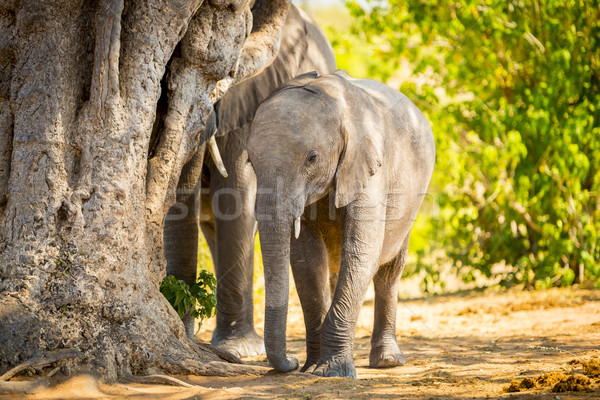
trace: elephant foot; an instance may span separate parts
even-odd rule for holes
[[[238,336],[240,335],[226,337],[219,339],[213,336],[212,345],[220,349],[233,354],[240,358],[256,356],[265,354],[265,348],[263,339],[252,329],[244,335]]]
[[[369,364],[371,368],[388,368],[405,365],[405,359],[403,353],[395,342],[390,345],[381,345],[373,347],[370,352],[369,360]]]
[[[308,359],[307,359],[304,365],[300,370],[300,372],[313,373],[317,366],[319,360],[316,358],[310,358]]]
[[[320,362],[312,373],[316,375],[326,377],[349,377],[356,378],[356,372],[351,354],[347,356],[337,355],[339,356],[334,356]]]

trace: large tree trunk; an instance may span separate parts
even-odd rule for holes
[[[231,85],[260,71],[276,54],[280,27],[287,11],[286,1],[270,1],[261,19],[266,29],[252,29],[252,17],[246,1],[83,0],[32,1],[0,0],[0,373],[28,359],[67,348],[71,367],[90,368],[107,379],[163,371],[220,374],[245,370],[201,361],[221,359],[213,353],[204,351],[186,338],[182,323],[158,289],[164,274],[162,235],[164,218],[182,167],[198,145],[198,137],[215,100]],[[151,137],[162,80],[170,60],[168,110],[149,160]],[[259,56],[251,57],[245,43],[265,45]]]

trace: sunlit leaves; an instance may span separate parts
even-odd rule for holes
[[[212,273],[204,270],[200,270],[199,275],[196,281],[191,287],[182,280],[178,280],[175,276],[171,275],[165,277],[160,287],[161,292],[177,312],[181,318],[188,312],[191,317],[199,319],[200,325],[203,320],[209,318],[214,315],[216,308],[216,280]]]
[[[472,268],[489,275],[494,264],[503,263],[512,266],[504,282],[522,282],[534,287],[572,284],[583,269],[586,281],[600,282],[600,82],[600,6],[597,0],[556,0],[499,2],[484,0],[390,0],[385,7],[372,1],[372,9],[362,9],[357,3],[349,2],[348,7],[355,19],[352,34],[344,36],[347,43],[366,42],[372,45],[369,60],[354,58],[355,63],[369,63],[368,76],[393,84],[410,97],[430,119],[437,142],[437,162],[432,187],[437,193],[440,210],[431,220],[433,243],[451,257],[466,279],[472,279]],[[399,67],[407,63],[411,71],[398,79]]]

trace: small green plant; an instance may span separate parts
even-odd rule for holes
[[[194,318],[199,319],[199,325],[205,319],[209,318],[216,314],[216,280],[213,274],[207,271],[201,270],[195,283],[190,288],[188,284],[172,275],[167,276],[161,284],[160,289],[161,292],[177,312],[181,318],[188,312]]]

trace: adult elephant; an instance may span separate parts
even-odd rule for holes
[[[283,29],[279,52],[273,63],[260,74],[231,88],[216,106],[217,145],[222,155],[223,166],[228,172],[228,177],[224,178],[213,161],[203,157],[204,149],[200,149],[185,166],[178,184],[177,203],[169,212],[165,226],[165,255],[167,259],[167,272],[192,285],[196,277],[199,224],[206,238],[214,260],[217,283],[217,322],[211,344],[241,357],[264,354],[264,342],[255,332],[253,317],[253,266],[256,223],[253,214],[256,191],[256,178],[249,162],[246,143],[250,125],[258,105],[284,83],[295,76],[310,71],[316,71],[323,74],[335,71],[335,58],[330,44],[322,31],[304,11],[292,6]],[[188,316],[183,319],[188,336],[193,336],[194,320]]]

